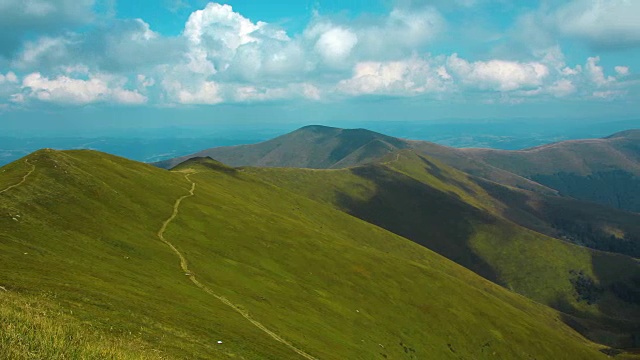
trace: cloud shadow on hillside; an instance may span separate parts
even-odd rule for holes
[[[473,223],[486,223],[494,221],[491,216],[462,201],[456,194],[442,192],[409,177],[380,166],[366,166],[350,169],[353,174],[375,184],[376,193],[366,201],[356,199],[344,192],[337,194],[339,206],[350,214],[411,240],[440,254],[498,284],[502,282],[495,270],[474,252],[469,242],[474,231]]]

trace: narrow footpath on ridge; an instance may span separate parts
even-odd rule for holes
[[[179,213],[179,209],[182,201],[195,195],[196,183],[189,178],[194,173],[189,173],[184,176],[191,184],[191,188],[188,194],[177,199],[174,205],[172,214],[162,225],[157,234],[158,238],[172,250],[178,257],[180,261],[180,266],[182,270],[196,286],[205,292],[214,297],[238,313],[256,327],[261,330],[275,340],[285,345],[304,358],[310,360],[317,360],[316,358],[299,349],[286,340],[251,317],[247,311],[240,308],[224,297],[217,294],[207,286],[201,283],[189,269],[187,260],[179,250],[169,241],[164,237],[164,233],[171,222],[176,218]]]
[[[27,160],[24,162],[32,167],[30,171],[26,174],[23,177],[21,181],[2,190],[0,190],[0,194],[4,193],[23,184],[31,174],[35,171],[36,167],[36,166],[32,164]]]

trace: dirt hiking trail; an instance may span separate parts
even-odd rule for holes
[[[189,173],[184,176],[191,183],[191,187],[189,194],[179,197],[174,205],[172,214],[162,225],[157,234],[158,238],[169,247],[178,257],[180,261],[180,266],[182,270],[196,286],[205,292],[214,297],[224,304],[229,307],[242,316],[252,324],[275,340],[285,345],[304,358],[310,360],[317,360],[316,358],[299,349],[286,340],[251,317],[249,313],[233,303],[224,297],[217,294],[207,286],[198,281],[195,275],[189,270],[187,260],[179,250],[169,241],[164,237],[164,233],[168,225],[176,218],[179,213],[179,208],[183,200],[195,195],[196,183],[189,178],[195,173]]]
[[[24,162],[32,167],[30,171],[26,174],[23,177],[21,181],[2,190],[0,190],[0,194],[4,193],[23,184],[31,174],[35,171],[36,167],[35,165],[31,164],[30,164],[28,160],[24,160],[26,161]]]

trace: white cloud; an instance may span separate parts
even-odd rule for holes
[[[352,95],[371,94],[388,94],[407,95],[431,92],[438,92],[445,91],[450,77],[443,68],[433,68],[429,62],[423,59],[414,58],[409,60],[386,62],[362,62],[355,65],[352,78],[340,81],[337,87],[341,91]]]
[[[397,8],[392,10],[386,21],[386,25],[383,30],[387,34],[383,34],[391,40],[403,43],[409,46],[419,46],[432,39],[445,27],[445,20],[435,8],[429,7],[423,8],[411,11],[404,9]]]
[[[44,63],[51,63],[55,64],[63,62],[67,59],[67,46],[72,42],[68,39],[63,37],[41,37],[39,39],[25,43],[24,48],[12,64],[15,67],[24,69],[38,66]]]
[[[360,23],[341,24],[348,29],[358,38],[357,46],[354,50],[356,61],[381,61],[398,60],[408,57],[413,53],[420,50],[441,34],[446,27],[446,22],[442,15],[434,8],[425,6],[413,9],[395,8],[387,15]]]
[[[320,100],[322,96],[319,88],[312,84],[307,83],[303,83],[305,84],[302,84],[302,92],[305,98],[312,100]]]
[[[71,78],[67,76],[59,76],[53,79],[43,76],[39,73],[33,73],[24,77],[22,84],[23,92],[15,96],[16,101],[24,101],[28,99],[35,99],[46,102],[62,103],[67,104],[86,104],[98,102],[112,102],[124,104],[140,104],[146,102],[147,98],[136,92],[122,88],[123,83],[123,79],[115,79],[108,76],[91,76],[86,79],[81,79]]]
[[[148,69],[158,64],[174,62],[184,53],[184,40],[174,37],[166,38],[151,30],[148,24],[138,18],[130,20],[115,20],[107,26],[101,25],[91,31],[80,33],[69,33],[56,37],[45,36],[26,42],[21,50],[14,58],[10,65],[18,69],[44,71],[81,63],[88,67],[102,71],[119,72],[133,71],[140,68]]]
[[[0,56],[11,54],[20,47],[22,39],[28,35],[50,33],[59,33],[69,27],[89,22],[93,19],[93,12],[94,0],[0,0]]]
[[[621,76],[625,76],[629,75],[630,71],[629,67],[625,66],[616,66],[614,69],[617,74]]]
[[[600,58],[598,57],[590,57],[587,59],[587,63],[585,67],[585,71],[590,80],[598,86],[603,86],[613,82],[615,82],[615,78],[605,76],[603,67],[598,65]]]
[[[521,62],[498,60],[494,60],[473,62],[469,62],[458,57],[457,54],[453,54],[447,61],[447,67],[451,71],[464,83],[470,86],[485,89],[503,91],[509,91],[540,86],[550,73],[549,68],[545,65],[539,62]]]
[[[227,69],[230,65],[238,49],[243,45],[259,42],[263,38],[281,41],[289,41],[288,37],[284,31],[272,28],[266,23],[262,22],[254,23],[233,10],[231,6],[214,3],[209,3],[204,9],[193,12],[186,23],[183,35],[188,41],[189,51],[187,55],[191,71],[205,75],[211,75]]]
[[[169,102],[176,102],[180,104],[206,104],[211,105],[221,103],[223,99],[220,93],[220,86],[216,82],[210,81],[202,81],[194,85],[188,86],[178,81],[169,81],[165,80],[163,83],[164,88],[170,97]]]
[[[562,75],[569,76],[574,76],[579,74],[582,73],[582,66],[580,65],[578,65],[574,68],[568,67],[568,66],[563,68],[561,71]]]
[[[138,85],[139,88],[143,88],[143,89],[154,86],[156,81],[152,78],[150,78],[143,74],[138,74],[136,78]]]
[[[15,73],[10,71],[5,75],[4,76],[1,72],[0,75],[0,85],[3,84],[7,83],[12,84],[18,83],[18,78],[16,74]]]
[[[610,100],[621,97],[627,94],[627,92],[622,90],[607,90],[605,91],[599,91],[593,92],[592,96],[595,98],[606,100]]]
[[[554,17],[559,30],[564,34],[585,39],[594,45],[604,47],[617,47],[640,46],[640,2],[635,0],[572,0],[557,10]]]
[[[143,95],[136,91],[122,89],[118,88],[111,90],[111,100],[116,103],[123,104],[143,104],[147,102],[147,97]]]
[[[559,97],[564,97],[573,94],[578,90],[572,81],[567,79],[560,79],[547,88],[548,92],[554,96]]]
[[[0,104],[11,96],[14,102],[44,101],[71,104],[105,103],[204,104],[212,105],[224,102],[255,102],[288,99],[318,100],[331,98],[331,92],[354,96],[367,94],[438,97],[442,94],[471,92],[485,100],[520,102],[536,97],[551,98],[614,98],[624,96],[631,81],[622,81],[630,72],[629,67],[602,68],[599,57],[591,57],[583,64],[568,63],[572,56],[565,56],[556,37],[559,32],[591,41],[596,38],[574,30],[590,16],[602,22],[608,19],[594,4],[609,4],[616,9],[626,6],[622,0],[571,0],[569,6],[549,4],[524,14],[518,21],[518,26],[530,26],[525,30],[511,31],[504,38],[518,39],[526,50],[510,48],[515,42],[498,37],[491,39],[509,51],[484,53],[481,60],[454,54],[430,55],[428,46],[440,36],[459,33],[454,23],[448,24],[436,6],[447,15],[449,10],[460,11],[496,0],[459,0],[455,4],[442,0],[409,0],[410,4],[403,6],[398,3],[385,15],[370,15],[348,19],[315,14],[302,33],[290,36],[276,25],[250,20],[227,5],[212,3],[190,14],[181,34],[171,37],[155,32],[141,19],[109,19],[78,32],[60,31],[38,37],[37,31],[6,64],[20,75],[0,75]],[[20,3],[10,0],[12,9],[20,8],[34,17],[50,18],[59,13],[60,3],[71,4],[70,0],[24,0]],[[579,11],[573,15],[565,11],[572,6]],[[0,13],[8,1],[0,0]],[[559,19],[566,22],[567,28],[560,28]]]
[[[355,33],[347,29],[339,27],[335,27],[329,29],[321,34],[315,46],[315,49],[326,62],[333,65],[340,65],[350,54],[355,45],[358,43],[358,38]]]
[[[312,84],[306,83],[293,83],[280,87],[264,87],[248,85],[228,85],[226,91],[232,101],[239,102],[260,102],[285,99],[304,99],[317,101],[321,99],[321,90]]]
[[[10,96],[19,90],[19,79],[17,75],[13,72],[9,72],[5,74],[0,73],[0,108],[8,109],[9,108],[7,104],[4,104]]]

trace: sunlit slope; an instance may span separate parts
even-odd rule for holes
[[[491,280],[530,298],[561,310],[577,318],[569,321],[590,337],[610,344],[633,347],[640,317],[640,267],[635,259],[620,255],[596,251],[546,236],[522,227],[501,216],[509,207],[501,202],[465,174],[409,151],[405,151],[389,157],[381,163],[340,170],[321,170],[248,168],[243,170],[279,186],[328,204],[412,240],[433,250]],[[529,214],[535,221],[544,221]],[[576,321],[586,324],[578,326]]]
[[[302,357],[238,314],[237,308],[297,348],[318,359],[532,358],[545,359],[579,359],[606,358],[597,348],[562,323],[558,313],[505,290],[430,251],[407,240],[329,207],[267,184],[214,162],[198,160],[172,172],[90,151],[53,152],[41,151],[6,167],[0,174],[0,187],[11,186],[35,165],[35,169],[23,184],[0,195],[0,265],[2,273],[0,294],[3,334],[17,334],[0,338],[1,351],[17,350],[16,358],[30,358],[29,348],[38,348],[42,353],[66,346],[71,358],[83,358],[82,347],[101,349],[96,342],[113,343],[113,358],[256,359],[297,359]],[[64,319],[75,327],[87,329],[82,342],[45,341],[48,335],[66,337],[54,328],[49,332],[29,332],[48,319]],[[158,230],[171,215],[177,199],[187,195],[192,188],[194,195],[183,200],[163,236],[185,257],[192,272],[186,277],[174,252],[158,238]],[[197,287],[189,280],[195,277],[215,294],[234,304],[235,309]],[[35,300],[38,308],[54,309],[34,312],[15,304]],[[29,324],[22,330],[10,325],[17,322]],[[20,339],[26,350],[20,350],[15,339]]]
[[[288,357],[289,350],[263,336],[259,330],[246,326],[238,316],[194,287],[178,269],[175,255],[157,239],[156,233],[161,224],[169,215],[175,199],[187,192],[188,186],[182,175],[159,171],[153,167],[94,152],[56,152],[42,151],[29,156],[30,163],[36,165],[36,170],[24,184],[2,195],[0,225],[0,263],[2,267],[2,284],[10,293],[48,294],[52,302],[59,303],[87,326],[129,341],[140,341],[172,358],[227,358],[239,352],[250,358]],[[221,349],[214,341],[251,338],[251,342],[231,343]],[[10,166],[12,170],[24,170],[19,162]]]

